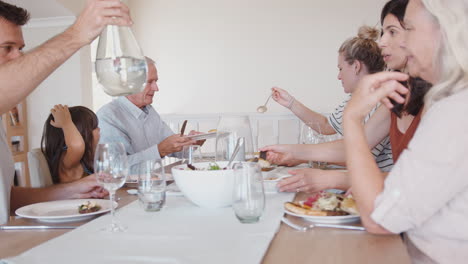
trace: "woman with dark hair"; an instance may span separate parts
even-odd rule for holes
[[[369,149],[377,147],[386,157],[376,161],[380,163],[392,161],[391,166],[398,158],[400,153],[404,150],[419,124],[424,96],[431,85],[423,80],[415,78],[404,83],[411,88],[406,100],[390,111],[383,106],[379,107],[365,125],[366,138]],[[401,47],[404,42],[403,18],[408,0],[390,0],[384,7],[381,14],[382,34],[379,45],[382,50],[381,54],[389,71],[405,71],[407,60],[406,53]],[[280,145],[270,146],[260,149],[268,152],[267,158],[273,163],[282,164],[287,163],[291,160],[309,160],[341,163],[346,162],[345,149],[343,139],[333,142],[311,145]],[[313,192],[329,188],[346,189],[350,187],[349,177],[344,172],[328,171],[313,169],[301,169],[290,172],[295,176],[286,178],[278,184],[281,191],[302,191]],[[390,165],[384,171],[379,163],[378,168],[385,172],[390,171]]]
[[[74,181],[93,173],[93,164],[94,152],[100,135],[98,125],[98,119],[94,112],[85,107],[81,106],[70,107],[59,105],[55,105],[44,125],[44,130],[41,142],[41,148],[49,165],[54,183],[64,183]]]
[[[347,164],[353,188],[353,193],[360,211],[361,220],[368,232],[379,234],[402,234],[413,263],[467,263],[468,255],[468,230],[467,226],[468,212],[468,163],[466,162],[468,145],[468,123],[465,116],[468,111],[468,31],[468,0],[409,0],[405,16],[405,39],[403,47],[408,57],[407,68],[410,76],[421,78],[435,85],[426,93],[422,120],[407,149],[403,151],[393,170],[385,177],[375,165],[368,150],[362,122],[370,106],[380,101],[389,108],[394,108],[389,99],[402,104],[406,99],[403,95],[412,92],[400,84],[410,78],[406,74],[394,72],[386,72],[368,76],[360,84],[344,113],[344,125]]]

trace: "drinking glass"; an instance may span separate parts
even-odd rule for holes
[[[98,82],[102,85],[104,92],[112,96],[119,96],[137,93],[143,90],[146,84],[147,74],[148,70],[146,60],[130,28],[123,26],[109,25],[101,32],[99,39],[95,63]]]
[[[326,141],[326,136],[321,133],[320,123],[311,122],[307,122],[309,123],[302,123],[301,128],[300,139],[300,143],[303,144],[316,144],[325,143]],[[311,161],[309,161],[309,165],[310,167],[314,167],[323,168],[323,166],[327,163],[316,161],[317,162]],[[315,164],[316,166],[313,165]]]
[[[264,192],[263,179],[259,165],[257,163],[244,162],[234,164],[234,175],[233,206],[234,213],[241,223],[253,223],[258,222],[265,208],[265,196]]]
[[[138,181],[138,195],[140,203],[143,207],[145,211],[159,211],[164,206],[166,198],[166,179],[163,166],[161,160],[151,160],[147,161],[144,161],[139,164]]]
[[[182,163],[185,164],[192,164],[197,163],[202,161],[202,157],[199,145],[187,145],[189,146],[184,146],[182,152]]]
[[[120,232],[125,230],[126,228],[117,221],[115,217],[115,194],[118,189],[122,187],[126,180],[128,173],[128,163],[125,149],[122,143],[104,143],[97,146],[94,159],[94,168],[97,181],[109,192],[109,197],[111,205],[111,224],[104,230],[112,232]]]
[[[235,147],[239,138],[244,138],[244,142],[234,160],[239,161],[244,161],[254,157],[254,153],[251,127],[250,120],[248,116],[231,116],[229,117],[222,117],[219,122],[217,129],[216,144],[215,148],[216,156],[216,161],[225,161],[230,160],[233,153]]]

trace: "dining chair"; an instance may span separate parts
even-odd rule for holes
[[[45,157],[40,148],[35,148],[28,152],[28,160],[30,180],[31,187],[44,187],[49,186],[53,184],[51,175],[49,167]]]

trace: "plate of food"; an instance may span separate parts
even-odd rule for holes
[[[360,218],[355,201],[351,194],[347,195],[341,194],[337,192],[326,191],[322,191],[307,198],[306,200],[297,202],[286,202],[284,206],[285,208],[285,213],[291,215],[303,218],[305,220],[318,223],[346,223],[358,221]]]
[[[43,222],[71,222],[84,220],[110,211],[111,209],[109,200],[95,199],[74,199],[72,200],[62,200],[38,203],[25,206],[16,210],[16,215],[26,218],[34,219]],[[117,207],[117,202],[114,202],[114,206]]]

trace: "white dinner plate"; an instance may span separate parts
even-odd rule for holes
[[[74,199],[72,200],[62,200],[38,203],[25,206],[16,210],[16,214],[21,217],[33,219],[44,222],[71,222],[84,220],[110,211],[111,209],[109,200],[97,199]],[[102,207],[100,210],[95,212],[80,214],[78,211],[79,206],[87,201],[94,202]],[[114,202],[115,207],[117,207],[117,202]]]
[[[216,136],[223,137],[227,136],[231,133],[227,132],[223,132],[221,133],[215,132],[211,132],[207,133],[194,135],[189,135],[185,136],[194,140],[204,140],[214,138],[218,137]]]
[[[194,140],[204,140],[213,138],[217,138],[216,137],[217,132],[211,132],[209,133],[199,134],[195,135],[191,135],[185,136],[189,138],[190,138]]]
[[[293,216],[300,217],[307,221],[317,223],[327,223],[334,224],[347,223],[359,221],[360,217],[359,215],[355,215],[335,216],[314,216],[302,215],[291,212],[285,209],[285,213]]]

